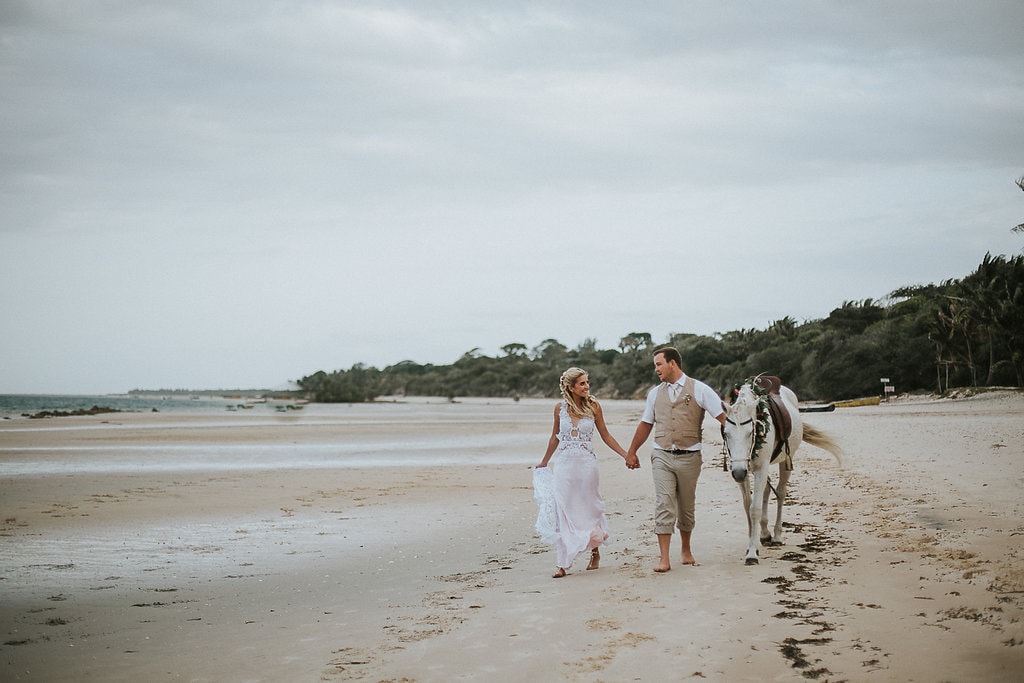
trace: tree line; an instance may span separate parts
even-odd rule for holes
[[[881,378],[888,378],[898,392],[947,392],[953,387],[1024,386],[1024,258],[986,255],[977,269],[966,277],[929,285],[901,287],[882,300],[846,301],[824,318],[799,323],[790,317],[777,320],[764,329],[744,329],[710,335],[675,333],[658,343],[647,332],[630,332],[620,339],[617,348],[600,349],[592,338],[571,349],[553,338],[530,347],[518,342],[508,343],[492,358],[473,348],[449,365],[422,364],[407,360],[380,369],[357,364],[346,370],[319,371],[298,381],[300,388],[316,402],[364,402],[383,396],[553,397],[558,395],[558,378],[572,364],[588,371],[594,395],[607,398],[640,398],[657,380],[652,368],[652,354],[659,345],[673,345],[681,351],[685,372],[708,383],[722,395],[736,382],[759,373],[777,375],[804,400],[832,401],[881,394]]]

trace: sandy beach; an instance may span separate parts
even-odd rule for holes
[[[414,400],[351,406],[311,406],[287,414],[253,411],[219,414],[128,413],[0,422],[0,678],[6,681],[520,681],[1022,681],[1024,670],[1024,395],[998,391],[960,400],[907,399],[803,417],[836,438],[846,452],[842,468],[825,452],[806,445],[796,454],[784,546],[764,549],[759,566],[745,566],[746,524],[735,482],[721,469],[719,432],[709,421],[694,536],[695,567],[681,567],[675,537],[673,571],[657,575],[649,461],[629,472],[619,457],[597,444],[612,539],[598,571],[586,571],[582,556],[564,579],[553,580],[554,553],[534,535],[531,467],[539,461],[550,432],[552,400]],[[638,401],[603,401],[610,430],[627,445],[643,406]]]

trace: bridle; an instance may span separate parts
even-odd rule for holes
[[[723,470],[728,472],[732,465],[738,462],[744,462],[749,471],[753,457],[753,453],[756,441],[752,432],[750,440],[750,446],[745,459],[741,459],[733,456],[729,447],[729,441],[725,436],[725,427],[724,424],[722,428],[723,446],[722,454],[723,456]],[[737,427],[752,424],[755,419],[751,418],[741,422],[733,421],[727,414],[726,419],[727,423]]]
[[[751,467],[753,461],[757,454],[758,446],[762,444],[761,430],[767,434],[769,417],[764,393],[758,391],[758,386],[749,379],[742,383],[735,386],[730,397],[730,402],[733,406],[737,405],[741,391],[744,387],[752,393],[755,403],[752,412],[751,417],[740,422],[734,420],[726,413],[726,423],[738,427],[752,425],[751,429],[750,444],[744,459],[734,456],[729,448],[728,441],[725,437],[725,425],[722,426],[723,446],[723,469],[728,471],[729,465],[735,466],[739,463],[743,463],[748,471]],[[728,457],[729,463],[724,462]]]
[[[724,424],[722,428],[723,444],[723,471],[729,471],[730,466],[739,461],[738,457],[734,459],[728,446],[728,441],[725,437],[725,428]],[[756,442],[755,435],[752,433],[750,441],[750,447],[745,460],[746,469],[749,471],[753,460],[753,453]],[[726,422],[735,426],[744,426],[752,423],[754,419],[750,419],[737,423],[726,415]],[[778,498],[778,494],[769,477],[766,481],[768,487]]]
[[[756,385],[748,380],[746,383],[757,399],[753,417],[738,423],[726,414],[726,422],[736,427],[745,426],[754,423],[751,431],[750,444],[744,461],[733,456],[729,448],[728,441],[725,437],[725,425],[722,425],[723,449],[723,471],[729,471],[729,467],[741,462],[745,463],[745,469],[749,472],[755,459],[760,435],[758,431],[764,421],[764,436],[766,437],[772,427],[770,413],[766,404],[767,398],[757,390]],[[778,496],[777,492],[768,477],[767,482],[768,488]],[[733,396],[737,396],[740,384],[734,390]],[[786,446],[788,454],[788,442]],[[735,398],[732,403],[735,405]]]

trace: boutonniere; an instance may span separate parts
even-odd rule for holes
[[[687,393],[682,396],[682,399],[685,405],[690,403],[692,399],[691,395]]]

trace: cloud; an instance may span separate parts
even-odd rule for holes
[[[1015,28],[1024,24],[1019,2],[843,2],[586,4],[273,2],[40,2],[0,6],[0,226],[0,272],[14,324],[0,350],[19,354],[19,369],[0,374],[0,390],[164,384],[271,384],[315,370],[400,361],[449,362],[468,349],[556,337],[570,346],[591,337],[608,347],[632,330],[713,332],[823,315],[846,299],[879,297],[899,285],[962,276],[988,251],[1003,253],[1021,248],[1009,228],[1020,223],[1018,124],[1024,111],[1024,57]],[[768,260],[774,279],[742,292],[726,275]],[[70,359],[127,346],[124,363],[92,372]],[[678,299],[678,313],[665,317],[662,296]],[[683,288],[667,267],[687,272]]]

